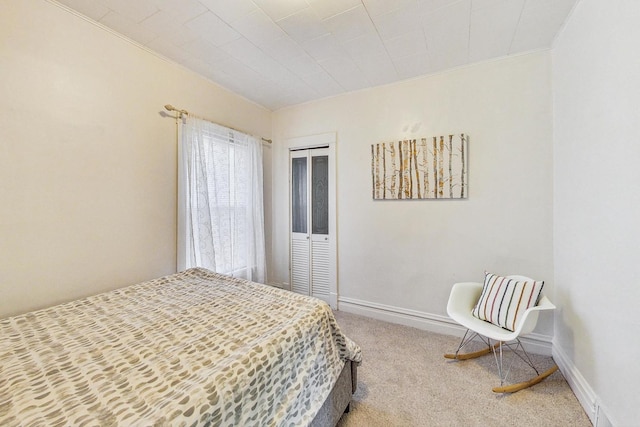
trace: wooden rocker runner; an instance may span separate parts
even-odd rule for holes
[[[558,369],[556,365],[541,373],[534,365],[531,359],[520,341],[520,336],[530,333],[535,327],[541,310],[552,310],[556,308],[543,294],[536,306],[528,308],[518,321],[513,332],[473,316],[471,312],[478,301],[483,289],[483,284],[471,282],[456,283],[452,289],[447,307],[447,312],[451,318],[467,329],[455,353],[444,354],[444,358],[456,360],[467,360],[483,356],[492,353],[496,362],[500,382],[500,386],[492,388],[493,392],[500,393],[513,393],[537,384],[552,374]],[[535,371],[536,376],[527,381],[507,385],[507,379],[514,362],[518,357]],[[477,339],[486,344],[486,348],[476,351],[464,353],[463,349],[470,343]],[[512,351],[517,357],[513,357],[506,371],[503,365],[503,348]],[[515,280],[533,280],[522,276],[506,276]]]

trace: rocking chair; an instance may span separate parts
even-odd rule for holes
[[[450,317],[467,329],[455,353],[443,355],[447,359],[465,360],[493,353],[500,379],[500,386],[492,389],[495,393],[513,393],[536,384],[552,374],[558,369],[557,365],[542,373],[535,367],[520,341],[520,336],[530,333],[535,328],[540,312],[544,310],[552,310],[556,308],[545,295],[541,295],[538,304],[527,309],[517,322],[513,331],[508,330],[501,327],[475,317],[472,312],[481,295],[483,288],[483,283],[465,282],[455,284],[451,291],[447,307],[447,312]],[[513,363],[513,358],[506,372],[503,366],[503,346],[510,350],[534,370],[537,375],[531,380],[514,384],[505,385]],[[478,338],[488,346],[478,351],[467,353],[461,353],[462,349],[476,338]],[[521,281],[530,281],[533,280],[523,276],[506,276],[506,278]],[[522,354],[516,352],[521,349]]]

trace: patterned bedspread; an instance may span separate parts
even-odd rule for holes
[[[309,424],[330,392],[346,360],[361,361],[360,349],[341,332],[328,305],[316,299],[270,287],[224,276],[202,269],[192,269],[181,273],[0,321],[0,426],[150,426],[154,425],[181,426],[204,425],[221,426],[303,426]]]

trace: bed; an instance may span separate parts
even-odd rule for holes
[[[134,426],[306,426],[333,426],[348,406],[357,381],[356,368],[362,359],[359,347],[342,333],[328,304],[314,298],[196,268],[172,275],[30,313],[0,320],[0,426]]]

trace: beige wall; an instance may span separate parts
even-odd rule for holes
[[[335,131],[337,135],[337,214],[339,295],[363,306],[389,308],[415,316],[445,316],[450,288],[455,281],[481,280],[485,269],[501,274],[522,274],[547,281],[547,293],[553,294],[552,237],[552,119],[549,51],[481,64],[441,74],[292,107],[275,112],[273,132],[276,142],[273,153],[273,229],[272,280],[288,282],[288,245],[287,152],[283,142],[288,138]],[[460,132],[469,134],[469,199],[460,201],[373,201],[371,195],[370,145],[374,143],[410,137],[429,136]],[[546,317],[538,331],[549,341],[552,334],[552,318]]]
[[[52,3],[42,0],[0,0],[0,318],[175,272],[176,196],[176,145],[174,120],[160,116],[164,104],[171,103],[228,125],[268,138],[271,131],[271,113],[178,66],[161,59]]]

